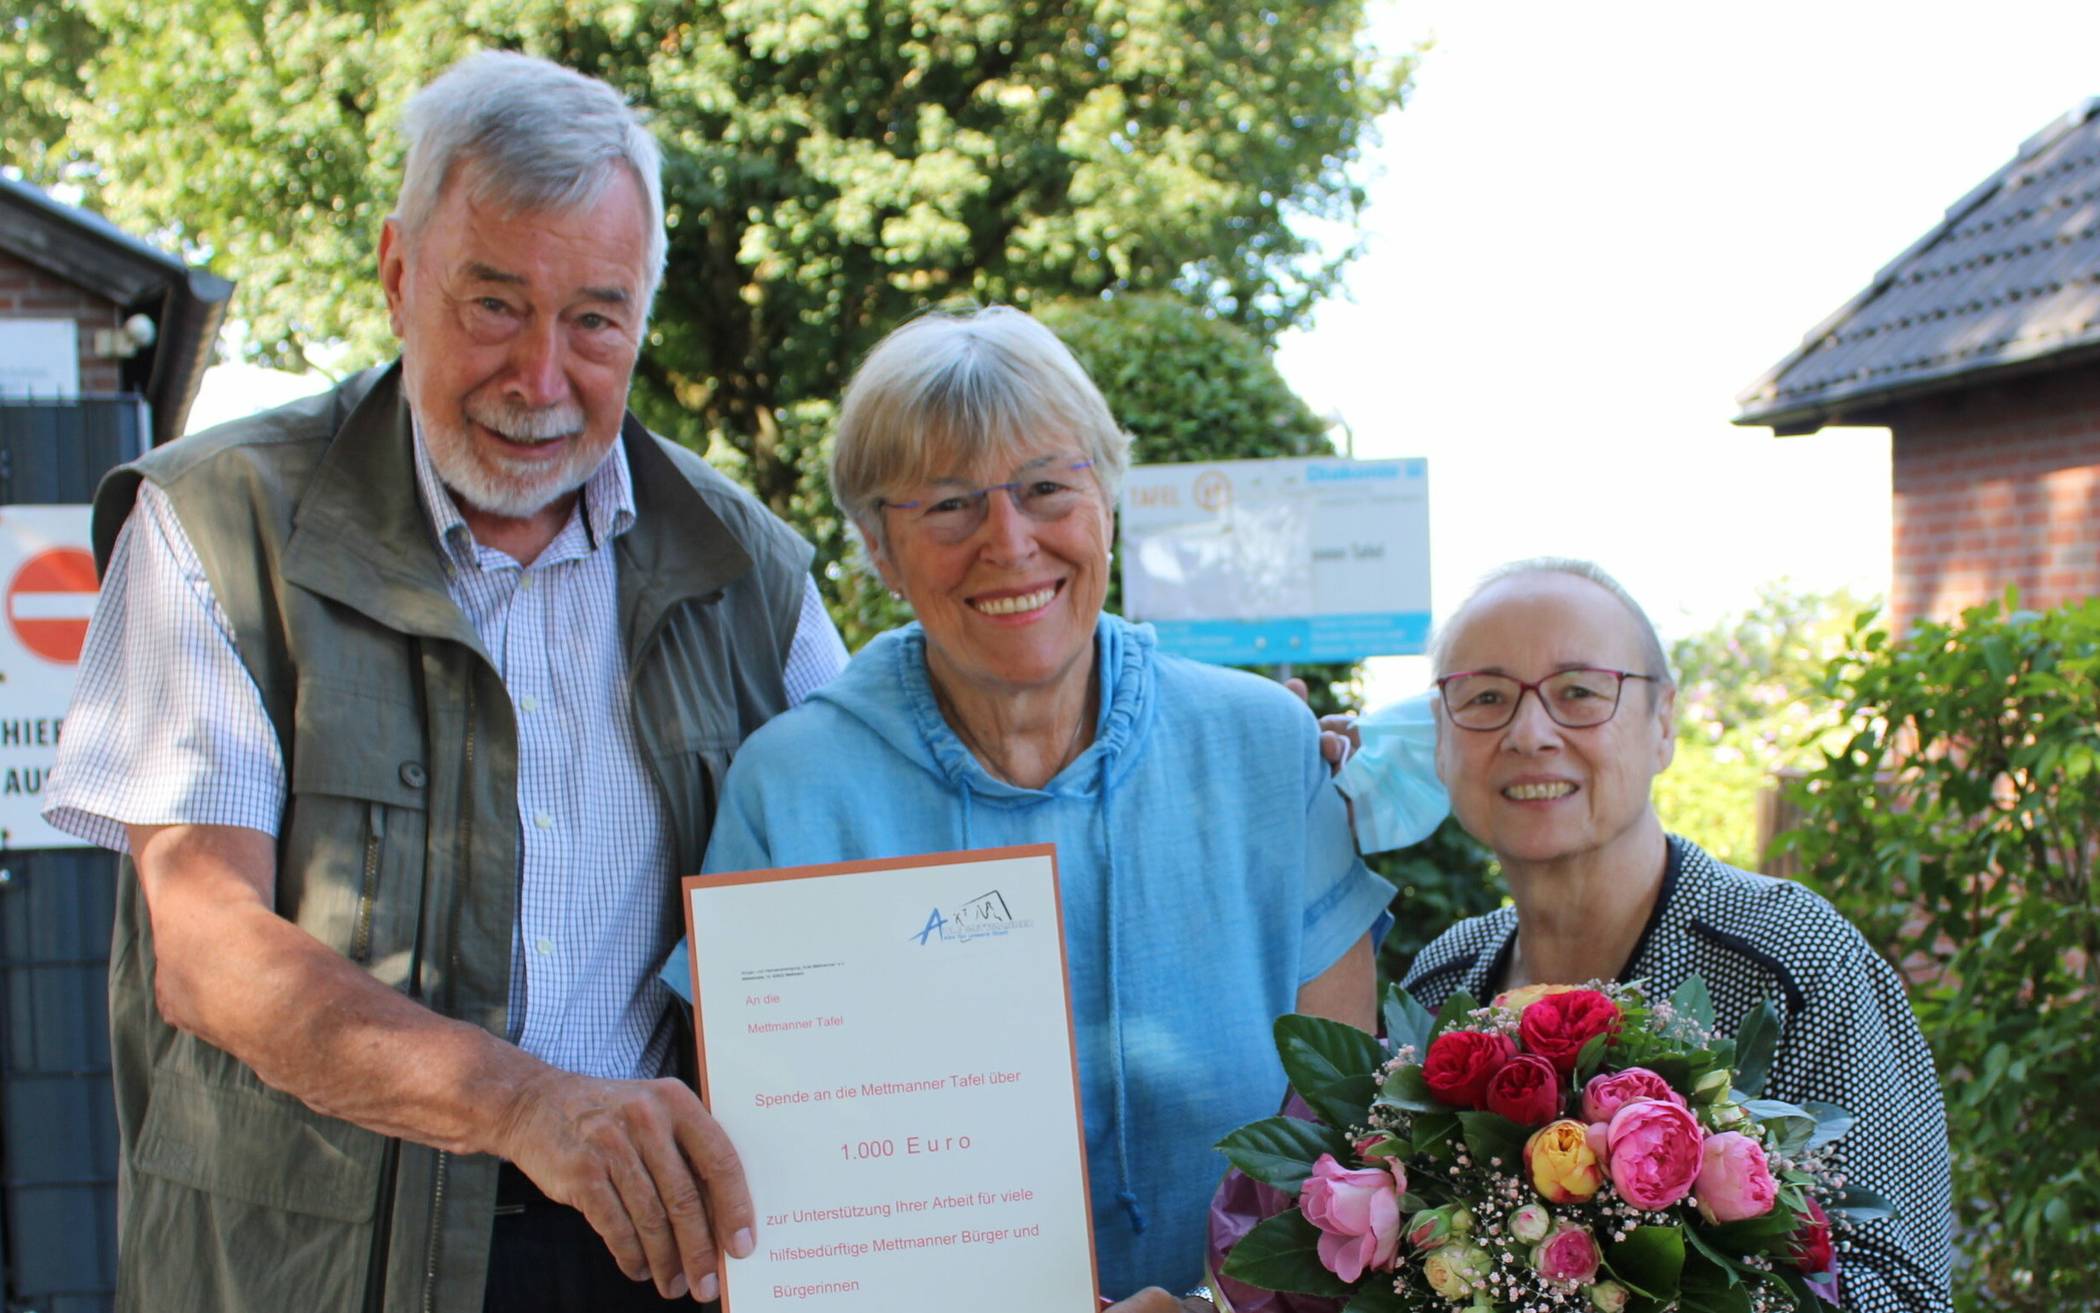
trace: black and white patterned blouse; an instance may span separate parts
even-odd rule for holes
[[[1893,1201],[1898,1217],[1857,1225],[1839,1254],[1843,1306],[1849,1313],[1941,1313],[1950,1309],[1951,1203],[1944,1106],[1934,1066],[1896,973],[1827,901],[1797,883],[1750,873],[1720,863],[1691,842],[1671,835],[1665,885],[1620,980],[1646,980],[1653,995],[1666,997],[1691,974],[1701,975],[1711,994],[1718,1028],[1731,1036],[1756,1002],[1769,997],[1782,1015],[1783,1031],[1764,1094],[1787,1101],[1820,1100],[1840,1106],[1858,1118],[1832,1154],[1848,1181]],[[1403,983],[1431,1011],[1461,989],[1484,1001],[1502,988],[1517,927],[1516,910],[1508,907],[1458,923],[1422,950]]]

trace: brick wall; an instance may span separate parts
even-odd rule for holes
[[[0,252],[0,318],[37,319],[74,319],[79,326],[80,383],[83,393],[112,393],[119,389],[118,361],[94,355],[94,335],[97,330],[118,327],[123,319],[118,306],[4,252]]]
[[[1899,633],[1914,617],[1951,618],[1962,609],[1999,596],[2008,584],[2019,585],[2023,604],[2042,609],[2100,593],[2100,362],[1926,399],[1893,414],[1894,556],[1890,621]]]

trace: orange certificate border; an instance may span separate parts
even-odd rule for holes
[[[700,1098],[711,1109],[698,958],[694,935],[693,893],[696,889],[845,876],[1036,857],[1049,859],[1067,1027],[1067,1050],[1071,1070],[1075,1144],[1080,1171],[1088,1253],[1097,1304],[1102,1303],[1097,1252],[1094,1244],[1090,1176],[1086,1152],[1083,1099],[1076,1050],[1076,1024],[1071,1001],[1070,969],[1062,907],[1061,882],[1055,843],[1039,844],[850,861],[682,877],[681,894],[688,954]],[[730,1313],[727,1253],[718,1253],[718,1275],[722,1313]]]

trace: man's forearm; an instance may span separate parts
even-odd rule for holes
[[[261,1079],[319,1111],[381,1133],[460,1152],[498,1152],[518,1095],[550,1069],[514,1047],[469,1024],[442,1017],[382,984],[274,911],[265,900],[275,843],[260,832],[172,826],[132,834],[157,946],[156,994],[167,1021],[223,1049],[253,1068]]]

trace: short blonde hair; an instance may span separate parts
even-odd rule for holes
[[[1437,678],[1449,672],[1445,669],[1451,639],[1471,605],[1492,586],[1507,579],[1534,574],[1560,574],[1588,580],[1612,595],[1632,616],[1648,670],[1638,672],[1659,681],[1654,687],[1674,687],[1675,683],[1667,655],[1657,631],[1644,610],[1614,577],[1594,562],[1578,558],[1542,556],[1507,563],[1488,572],[1475,585],[1461,605],[1437,629],[1428,645],[1432,672]]]
[[[891,331],[862,361],[842,399],[829,471],[834,503],[866,532],[877,530],[879,498],[905,486],[952,474],[987,457],[1014,455],[1046,438],[1068,438],[1082,449],[1111,509],[1128,463],[1129,436],[1118,427],[1103,397],[1071,350],[1039,321],[1012,306],[995,306],[926,312]]]

